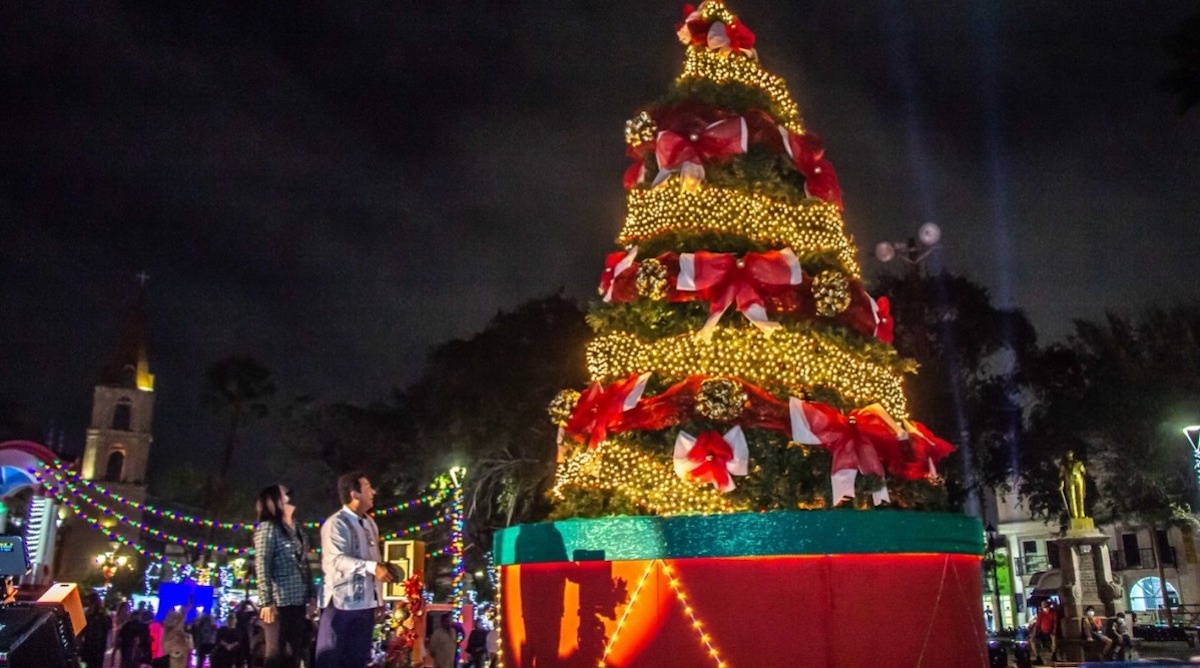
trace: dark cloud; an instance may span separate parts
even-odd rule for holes
[[[26,399],[42,418],[70,426],[68,441],[81,442],[93,378],[114,344],[137,270],[148,270],[153,364],[159,376],[158,446],[198,459],[211,450],[212,427],[197,403],[203,369],[232,352],[256,356],[275,371],[284,390],[332,399],[373,400],[414,377],[430,344],[477,331],[496,311],[560,288],[586,299],[621,222],[622,121],[665,89],[682,57],[670,29],[679,16],[676,4],[529,1],[517,3],[121,3],[13,2],[0,7],[0,396]],[[1170,67],[1158,44],[1195,9],[1192,1],[1156,2],[1153,11],[1127,2],[812,2],[744,1],[733,6],[758,34],[763,63],[788,79],[810,127],[823,136],[846,192],[847,220],[871,272],[870,248],[879,240],[904,238],[926,219],[942,224],[946,262],[1030,313],[1044,335],[1060,336],[1070,319],[1200,293],[1189,275],[1199,248],[1200,120],[1176,117],[1154,84]]]

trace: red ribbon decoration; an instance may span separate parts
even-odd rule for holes
[[[703,179],[703,163],[715,163],[746,152],[748,137],[746,122],[740,116],[713,122],[701,131],[692,131],[685,135],[671,130],[661,130],[655,142],[655,155],[660,172],[655,181],[656,186],[672,173],[682,171],[685,178]]]
[[[637,265],[636,260],[638,249],[632,245],[628,250],[610,253],[606,258],[599,288],[599,292],[606,302],[617,301],[631,301],[637,296],[636,285],[633,281],[617,281],[627,271],[630,278],[635,278]],[[624,289],[627,294],[623,294],[623,298],[617,299],[613,292],[619,287]]]
[[[723,436],[718,431],[707,431],[694,438],[681,431],[677,437],[674,456],[674,467],[677,475],[686,480],[702,484],[711,484],[723,493],[734,489],[733,475],[748,475],[748,450],[744,435],[739,427],[735,427]]]
[[[892,343],[894,339],[894,321],[890,312],[890,301],[886,296],[882,296],[877,300],[872,299],[872,310],[875,316],[876,324],[873,332],[875,337],[886,343]]]
[[[803,278],[799,262],[791,249],[761,253],[748,253],[740,258],[732,254],[706,252],[686,253],[679,256],[679,273],[676,285],[677,290],[696,293],[697,297],[710,301],[710,315],[700,334],[707,337],[726,310],[733,304],[758,328],[767,332],[779,327],[778,323],[769,321],[766,315],[764,294],[800,284]]]
[[[904,427],[909,436],[910,451],[901,461],[887,463],[888,469],[900,477],[911,480],[916,480],[936,475],[936,464],[952,453],[956,449],[954,445],[936,435],[923,424],[915,421],[904,421]]]
[[[587,443],[589,447],[594,447],[604,440],[611,429],[618,426],[624,412],[634,407],[640,399],[646,383],[649,377],[649,373],[640,375],[634,374],[623,380],[615,382],[605,388],[597,383],[589,387],[580,397],[570,419],[563,430],[563,435],[576,442]]]
[[[867,474],[883,477],[885,473],[881,457],[891,460],[897,459],[901,444],[896,429],[880,408],[876,406],[852,410],[848,415],[844,415],[830,405],[792,399],[793,440],[803,443],[823,446],[833,454],[832,472],[851,469]]]
[[[819,138],[809,134],[795,134],[780,126],[780,132],[783,136],[785,149],[796,167],[805,178],[805,191],[809,196],[821,199],[835,204],[839,210],[843,209],[842,193],[833,165],[824,158],[824,150]]]

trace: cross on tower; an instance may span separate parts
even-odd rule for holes
[[[134,276],[139,280],[139,282],[142,288],[144,288],[146,281],[151,277],[143,270]]]

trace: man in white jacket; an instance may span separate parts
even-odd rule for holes
[[[373,519],[367,515],[373,506],[375,492],[364,473],[358,471],[338,477],[338,491],[343,507],[326,519],[321,529],[322,567],[325,576],[323,604],[318,633],[315,663],[315,668],[364,668],[370,659],[371,638],[377,610],[383,606],[382,583],[393,581],[390,572],[381,561],[378,529]]]

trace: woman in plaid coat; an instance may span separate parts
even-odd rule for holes
[[[295,507],[287,487],[276,484],[261,490],[256,504],[258,519],[254,534],[255,560],[258,594],[261,608],[259,616],[263,626],[266,644],[266,668],[297,666],[307,653],[309,623],[307,613],[310,602],[315,600],[308,560],[309,543],[301,528],[294,521]]]

